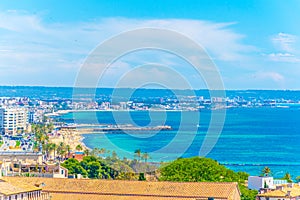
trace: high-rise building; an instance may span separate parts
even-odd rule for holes
[[[26,130],[27,126],[27,120],[28,112],[26,108],[18,107],[3,107],[5,108],[0,108],[0,131],[4,134],[11,135],[15,135],[18,133],[20,133]]]

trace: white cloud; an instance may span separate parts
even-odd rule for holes
[[[275,82],[283,82],[285,80],[284,76],[277,72],[272,72],[274,71],[269,72],[263,71],[262,71],[255,73],[253,76],[253,78],[257,79],[266,80],[270,79],[274,81]]]
[[[37,16],[33,15],[25,14],[27,13],[20,12],[13,10],[9,10],[11,11],[4,12],[0,12],[0,29],[5,29],[5,30],[17,32],[22,33],[29,31],[31,32],[33,31],[37,31],[39,32],[44,31],[44,27],[41,24],[40,20]]]
[[[279,33],[276,35],[271,37],[271,42],[273,43],[275,50],[275,52],[267,54],[262,54],[265,56],[271,61],[275,62],[292,63],[298,63],[300,62],[299,51],[296,47],[298,43],[298,39],[297,36],[291,34],[283,33]]]
[[[244,36],[230,29],[233,23],[216,23],[207,21],[195,20],[171,19],[163,19],[147,20],[137,19],[115,18],[101,19],[88,22],[66,23],[59,23],[51,24],[44,22],[41,16],[29,14],[25,12],[13,11],[6,12],[0,12],[0,84],[26,84],[55,85],[57,82],[56,78],[48,75],[51,69],[52,75],[60,77],[65,76],[65,85],[73,85],[76,74],[87,55],[101,42],[113,36],[122,32],[138,28],[151,27],[170,29],[186,35],[197,42],[208,50],[209,54],[216,60],[227,61],[245,60],[247,52],[255,50],[255,48],[251,46],[243,44],[242,40]],[[173,63],[172,57],[164,57],[157,61],[169,65]],[[22,79],[22,76],[31,76],[31,79]],[[126,70],[129,65],[122,65]],[[28,73],[23,73],[26,68]],[[140,57],[135,58],[140,60]]]
[[[284,33],[278,33],[277,35],[272,37],[271,39],[275,47],[280,51],[290,52],[294,52],[295,50],[294,46],[297,40],[297,37],[295,35]]]
[[[268,57],[271,61],[282,62],[295,63],[299,63],[300,61],[300,59],[295,56],[295,55],[288,53],[272,53],[267,55]]]

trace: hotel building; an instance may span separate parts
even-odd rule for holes
[[[27,120],[28,112],[26,108],[16,107],[2,107],[4,108],[0,108],[0,130],[2,134],[11,135],[15,135],[20,132],[20,133],[27,129]]]

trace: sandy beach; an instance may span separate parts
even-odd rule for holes
[[[88,132],[84,132],[76,130],[70,129],[64,129],[62,130],[57,131],[57,133],[50,137],[49,138],[50,142],[54,143],[58,145],[60,142],[64,142],[65,144],[70,146],[72,151],[76,151],[76,147],[77,145],[81,145],[83,149],[83,150],[89,148],[85,146],[85,144],[81,141],[85,138],[81,135]]]

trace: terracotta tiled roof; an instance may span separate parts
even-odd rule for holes
[[[128,196],[124,196],[106,195],[91,195],[81,194],[83,195],[77,194],[71,194],[65,195],[67,194],[52,193],[51,196],[51,200],[93,200],[133,200],[131,199],[140,200],[173,200],[175,199],[172,197],[157,197],[149,196],[151,197],[139,196],[134,196],[136,197]],[[178,199],[176,198],[175,200],[191,200],[191,198],[182,198]],[[202,199],[198,198],[200,199],[198,200],[204,200]],[[204,199],[207,200],[207,198]]]
[[[132,197],[128,199],[132,199],[135,197],[142,197],[147,200],[149,196],[152,199],[157,199],[178,198],[182,199],[195,198],[204,198],[213,197],[216,199],[234,199],[233,196],[240,192],[236,183],[223,183],[201,182],[177,183],[179,182],[155,182],[108,180],[67,179],[40,178],[18,177],[5,177],[4,179],[12,183],[26,183],[34,185],[44,183],[43,191],[47,191],[51,193],[65,193],[70,195],[83,193],[89,195],[119,196],[118,200],[122,197]]]
[[[22,193],[36,191],[41,189],[36,187],[32,185],[28,185],[23,183],[20,184],[16,183],[10,183],[2,181],[0,181],[0,193],[6,195],[10,195]]]
[[[290,196],[292,197],[296,197],[300,196],[300,186],[299,186],[296,184],[294,184],[292,188],[287,187],[287,185],[283,185],[283,189],[281,190],[275,190],[267,192],[262,194],[258,194],[257,196],[264,197],[286,197],[288,193],[289,190],[290,192]]]

